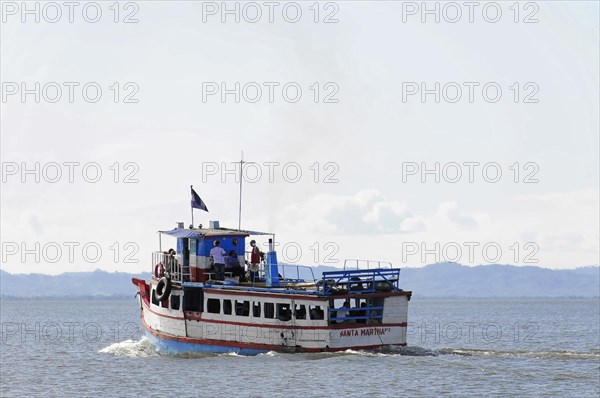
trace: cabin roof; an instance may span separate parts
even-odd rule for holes
[[[197,228],[193,229],[177,228],[167,231],[159,231],[159,233],[181,238],[191,238],[200,239],[206,237],[232,236],[243,237],[254,235],[273,235],[272,233],[226,228]]]

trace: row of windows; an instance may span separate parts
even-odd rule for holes
[[[291,303],[276,303],[226,299],[208,298],[206,302],[206,311],[209,313],[249,317],[251,312],[253,318],[276,319],[286,322],[291,321],[292,317],[297,320],[325,320],[324,310],[321,306],[315,305],[296,304],[292,307]],[[353,300],[333,299],[329,303],[331,315],[331,323],[335,324],[344,323],[382,323],[383,298],[363,299],[358,298]],[[193,289],[185,293],[184,311],[203,311],[202,304],[203,295],[200,289]],[[159,302],[156,298],[153,288],[151,297],[154,305],[179,311],[182,296],[171,294],[169,298]]]
[[[324,319],[324,311],[321,306],[299,304],[295,304],[293,308],[290,303],[265,303],[253,301],[251,305],[249,300],[239,300],[208,298],[207,303],[207,312],[211,313],[249,317],[251,311],[254,318],[275,319],[283,321],[290,321],[293,315],[296,320],[320,320]],[[332,299],[329,304],[331,309],[340,309],[331,311],[332,323],[373,323],[380,323],[382,319],[383,298],[367,299],[357,299],[348,302],[348,307],[354,307],[354,309],[348,308],[347,312],[343,307],[346,300],[338,299]],[[185,297],[184,310],[202,311],[202,296],[201,291],[187,291]],[[171,294],[169,298],[159,302],[156,298],[153,288],[151,297],[153,305],[179,311],[182,296]]]
[[[253,318],[277,319],[283,321],[290,321],[293,317],[297,320],[303,320],[307,319],[318,320],[324,319],[324,311],[321,306],[312,305],[296,304],[292,307],[290,303],[251,302],[247,300],[238,300],[209,298],[206,302],[207,312],[209,313],[241,316],[248,317],[252,313]]]

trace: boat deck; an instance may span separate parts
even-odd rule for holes
[[[198,288],[267,293],[321,296],[331,296],[384,293],[390,295],[401,294],[410,295],[411,292],[406,292],[399,288],[399,279],[400,269],[374,269],[372,270],[345,270],[324,272],[322,278],[314,282],[280,279],[280,286],[267,286],[265,281],[236,284],[232,282],[209,281],[205,282],[182,282],[182,288]]]

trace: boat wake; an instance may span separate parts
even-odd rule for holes
[[[329,356],[350,355],[356,355],[370,357],[401,356],[416,357],[432,357],[450,355],[475,357],[484,358],[519,358],[542,359],[577,360],[600,360],[600,350],[591,350],[586,352],[578,351],[559,350],[541,351],[509,350],[510,351],[458,348],[459,349],[450,348],[430,349],[417,346],[392,347],[385,347],[376,351],[347,350],[336,353],[323,353],[315,354],[315,359]]]
[[[344,354],[370,356],[413,356],[420,357],[450,355],[478,357],[515,358],[550,359],[575,360],[600,360],[600,350],[592,350],[585,352],[580,351],[558,350],[540,351],[510,350],[506,351],[500,350],[461,348],[456,349],[452,348],[429,349],[417,346],[407,346],[405,347],[386,347],[376,351],[363,351],[347,350],[342,353]]]
[[[160,355],[156,349],[144,335],[138,342],[130,339],[122,342],[114,343],[98,351],[99,353],[110,354],[117,356],[124,356],[133,358],[138,357],[150,357]]]
[[[392,346],[373,351],[349,350],[333,353],[291,354],[272,351],[258,355],[258,357],[274,357],[283,356],[300,360],[305,359],[322,359],[334,356],[355,356],[376,357],[397,356],[420,357],[433,357],[445,355],[450,355],[485,358],[519,358],[573,360],[600,360],[600,350],[591,350],[586,352],[562,350],[538,351],[512,350],[507,351],[466,348],[450,348],[430,349],[417,346],[408,346],[400,347]],[[136,358],[158,356],[162,353],[151,344],[145,335],[139,341],[129,340],[112,344],[98,351],[99,353]],[[247,357],[233,352],[231,353],[180,353],[171,355],[184,358],[213,357],[218,356]]]
[[[496,350],[472,349],[456,349],[445,348],[437,350],[440,355],[455,355],[481,357],[508,357],[506,358],[514,357],[544,359],[582,360],[600,360],[600,350],[593,350],[585,352],[579,351],[560,350],[538,351],[512,350],[508,351]]]
[[[439,351],[433,349],[429,349],[417,346],[399,346],[401,347],[393,346],[387,346],[375,352],[386,355],[414,356],[420,357],[423,356],[436,356],[441,355]]]
[[[281,356],[291,360],[295,359],[297,360],[312,359],[316,360],[342,356],[358,356],[373,357],[398,356],[436,356],[441,355],[438,351],[414,346],[409,347],[386,347],[376,350],[358,350],[348,349],[343,351],[331,352],[305,353],[289,353],[272,351],[262,354],[258,354],[259,357],[263,356],[272,357]]]

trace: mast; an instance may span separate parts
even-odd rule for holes
[[[241,229],[241,222],[242,202],[242,191],[243,171],[243,162],[244,164],[243,155],[243,151],[241,151],[240,169],[240,174],[239,179],[240,177],[239,184],[239,203],[238,224],[238,229]]]
[[[192,224],[191,222],[192,228],[194,224],[194,220],[193,205],[191,201],[191,214]],[[193,185],[190,185],[191,190],[193,190]]]

